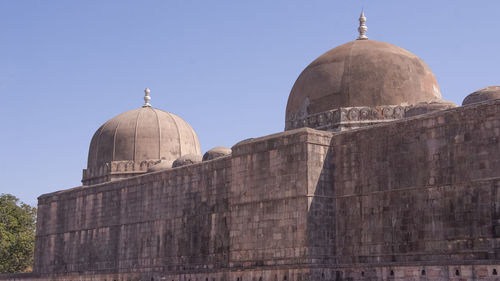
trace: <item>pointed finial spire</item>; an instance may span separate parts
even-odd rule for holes
[[[365,23],[366,23],[366,18],[364,14],[364,11],[362,11],[359,19],[360,25],[358,29],[359,33],[359,38],[358,36],[357,40],[367,40],[368,38],[366,35],[367,29],[368,29]]]
[[[151,107],[151,104],[148,102],[152,99],[151,98],[149,94],[150,94],[150,90],[151,89],[147,88],[144,90],[145,94],[144,98],[145,104],[144,103],[143,107]]]

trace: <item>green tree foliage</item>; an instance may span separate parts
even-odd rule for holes
[[[8,194],[0,194],[0,273],[11,273],[28,271],[32,267],[33,259],[36,221],[36,209],[26,204],[21,202],[15,196]]]

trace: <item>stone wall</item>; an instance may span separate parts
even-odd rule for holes
[[[486,260],[500,260],[500,101],[464,107],[393,123],[389,126],[376,126],[358,131],[336,134],[332,140],[332,164],[334,172],[334,186],[336,201],[336,219],[337,255],[339,263],[437,262],[441,263]]]
[[[232,156],[113,182],[57,192],[41,196],[39,202],[35,263],[34,271],[41,275],[78,273],[95,274],[137,272],[192,272],[228,268],[247,268],[253,266],[292,265],[308,263],[307,257],[312,254],[307,246],[312,231],[306,227],[308,223],[308,202],[307,191],[308,177],[307,138],[328,133],[305,129],[292,133],[287,133],[239,144],[234,147]]]
[[[500,100],[420,116],[352,131],[333,133],[304,128],[241,142],[234,146],[231,156],[118,181],[46,194],[39,198],[39,204],[34,276],[1,278],[9,280],[190,281],[293,281],[326,280],[499,280],[500,258]]]
[[[200,269],[218,266],[227,266],[229,253],[228,193],[231,179],[230,159],[226,157],[201,164],[188,166],[129,179],[43,195],[39,199],[39,206],[34,270],[40,274],[59,273],[105,273],[161,271],[193,269]]]
[[[326,254],[332,256],[334,248],[332,242],[318,232],[316,226],[334,219],[332,200],[328,199],[322,207],[311,212],[311,203],[320,175],[325,185],[333,180],[322,172],[332,133],[317,131],[310,129],[300,129],[300,130],[277,134],[254,140],[240,143],[233,148],[232,161],[232,174],[230,203],[231,223],[231,250],[230,267],[290,265],[310,264]],[[319,205],[323,198],[316,201]],[[329,238],[334,238],[331,231]]]
[[[222,269],[215,271],[172,272],[134,273],[86,274],[72,273],[48,276],[42,276],[38,274],[10,274],[0,275],[0,280],[17,281],[132,281],[158,281],[162,280],[175,281],[284,281],[292,280],[299,281],[352,281],[356,280],[369,281],[377,280],[400,281],[440,281],[444,280],[455,281],[471,281],[475,280],[488,281],[499,281],[499,263],[495,264],[441,265],[408,265],[404,266],[396,265],[391,266],[374,264],[369,265],[361,264],[347,266],[343,265],[332,267],[289,267],[285,266],[275,267],[256,267],[238,270]]]

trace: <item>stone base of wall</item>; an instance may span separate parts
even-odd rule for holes
[[[489,264],[428,265],[351,265],[332,267],[280,267],[270,268],[266,267],[234,270],[220,270],[216,271],[208,270],[204,272],[174,273],[148,272],[142,272],[115,274],[84,274],[45,276],[40,276],[36,274],[14,274],[0,275],[0,280],[13,281],[324,281],[384,280],[399,281],[423,280],[434,281],[446,280],[455,281],[482,280],[487,281],[500,281],[500,263],[493,263]]]

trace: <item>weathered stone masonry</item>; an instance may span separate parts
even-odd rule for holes
[[[87,272],[99,273],[131,271],[135,268],[139,268],[143,271],[196,269],[201,268],[227,265],[228,257],[228,198],[230,175],[229,158],[199,164],[152,175],[87,187],[83,187],[39,197],[39,227],[38,225],[35,270],[40,273]],[[45,217],[61,222],[56,225]]]
[[[368,280],[379,279],[402,280],[497,280],[500,267],[500,165],[500,101],[491,101],[346,132],[333,133],[304,128],[241,142],[234,146],[231,156],[123,180],[42,195],[39,199],[39,206],[34,278],[38,280],[167,280],[183,281],[256,280]]]
[[[428,262],[432,261],[451,262],[500,260],[500,205],[499,189],[500,169],[500,109],[497,102],[450,110],[385,126],[379,126],[351,133],[339,134],[333,137],[334,186],[337,204],[336,213],[339,263],[410,262]]]

